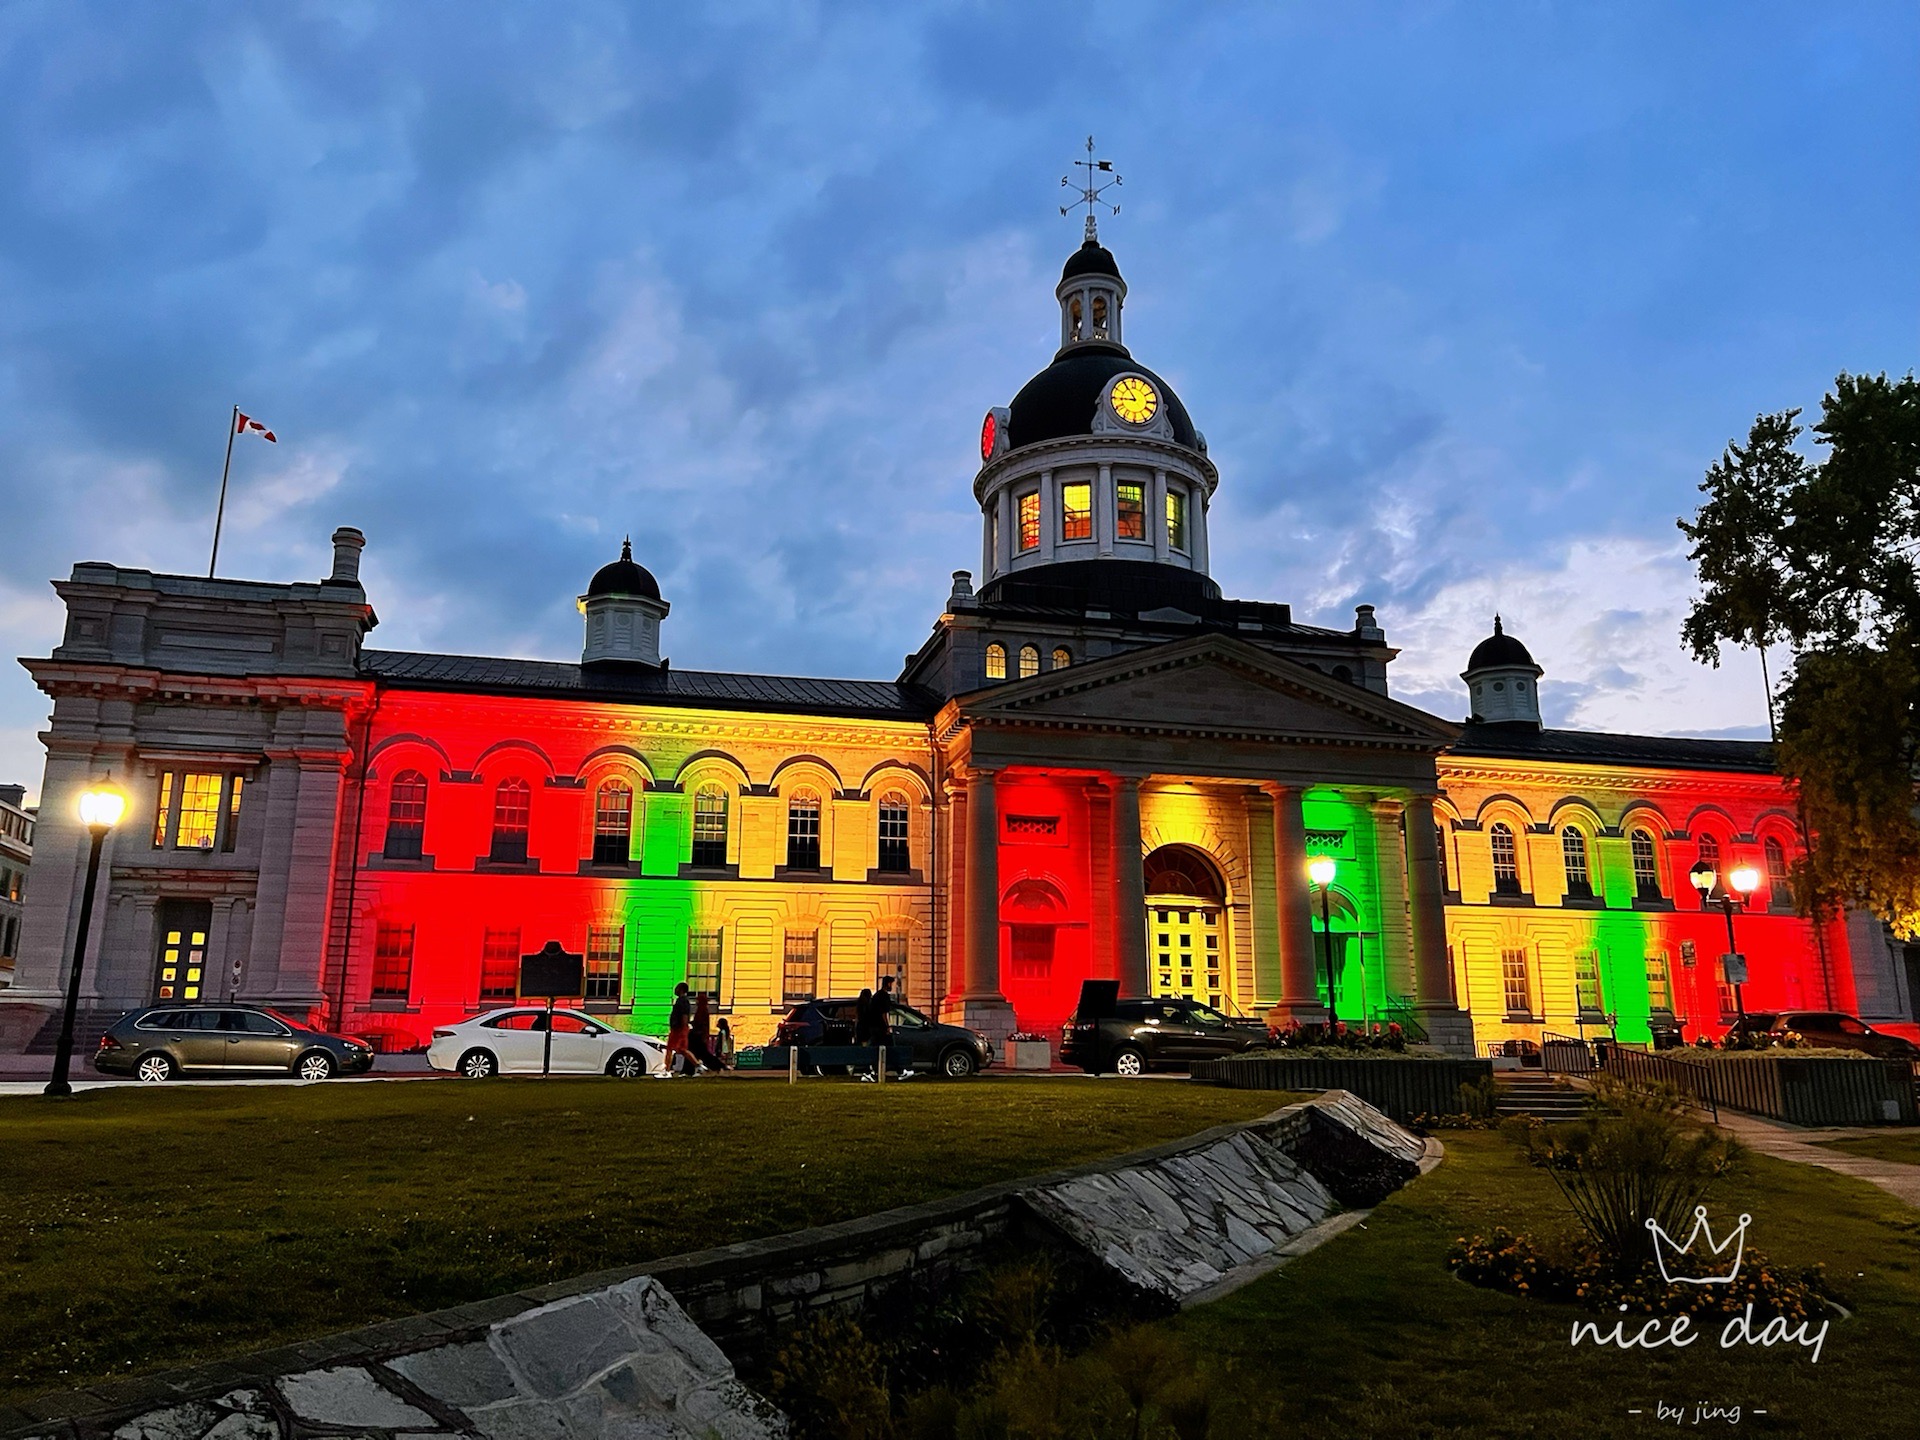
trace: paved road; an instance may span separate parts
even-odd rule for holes
[[[1920,1167],[1874,1158],[1814,1142],[1839,1138],[1891,1133],[1883,1128],[1801,1128],[1721,1108],[1719,1124],[1756,1151],[1785,1160],[1815,1165],[1870,1182],[1910,1205],[1920,1209]]]

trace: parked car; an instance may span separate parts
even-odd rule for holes
[[[913,1008],[896,1002],[890,1011],[890,1057],[898,1057],[903,1048],[906,1052],[905,1067],[954,1079],[966,1079],[993,1062],[994,1050],[985,1037],[964,1027],[937,1022]],[[793,1005],[776,1029],[775,1046],[849,1046],[854,1045],[856,998],[819,998]]]
[[[1877,1031],[1856,1017],[1838,1012],[1788,1011],[1782,1012],[1754,1011],[1735,1021],[1728,1031],[1728,1035],[1796,1032],[1808,1046],[1855,1050],[1883,1058],[1913,1060],[1920,1059],[1920,1048],[1904,1038]]]
[[[103,1034],[91,1064],[102,1074],[131,1076],[145,1082],[160,1082],[183,1076],[227,1077],[289,1075],[306,1080],[323,1080],[338,1074],[361,1074],[373,1068],[374,1050],[362,1040],[330,1034],[276,1010],[236,1004],[171,1004],[146,1008],[124,1015]]]
[[[548,1011],[543,1007],[509,1007],[491,1011],[455,1025],[435,1028],[426,1054],[431,1067],[478,1080],[505,1073],[541,1073],[547,1043]],[[609,1075],[624,1079],[665,1074],[665,1044],[658,1038],[619,1031],[590,1016],[575,1011],[557,1009],[552,1012],[551,1069],[553,1073]]]
[[[1094,1074],[1110,1072],[1133,1077],[1154,1069],[1184,1069],[1196,1060],[1210,1059],[1263,1047],[1268,1039],[1264,1021],[1237,1020],[1206,1004],[1184,997],[1118,998],[1116,981],[1086,981],[1076,1010],[1062,1027],[1061,1059]]]

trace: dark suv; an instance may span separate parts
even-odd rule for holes
[[[1808,1046],[1854,1050],[1882,1058],[1910,1060],[1920,1059],[1920,1048],[1901,1037],[1877,1031],[1856,1017],[1838,1012],[1754,1012],[1749,1012],[1730,1027],[1728,1035],[1796,1032]]]
[[[98,1072],[156,1082],[183,1076],[238,1078],[249,1076],[292,1076],[307,1080],[324,1080],[336,1074],[361,1074],[373,1068],[374,1050],[362,1041],[323,1032],[277,1011],[242,1005],[169,1005],[151,1007],[125,1015],[105,1032],[91,1064]]]
[[[889,1013],[889,1068],[907,1068],[963,1080],[992,1063],[993,1047],[982,1035],[963,1027],[938,1022],[896,1001]],[[778,1025],[774,1046],[853,1046],[855,1034],[856,998],[823,998],[794,1004]]]
[[[1264,1022],[1236,1020],[1207,1005],[1184,997],[1118,999],[1116,982],[1084,981],[1080,1004],[1062,1028],[1062,1060],[1096,1075],[1109,1071],[1125,1076],[1138,1076],[1151,1069],[1185,1069],[1192,1061],[1234,1054],[1264,1046],[1268,1035]]]

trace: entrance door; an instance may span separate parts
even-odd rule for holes
[[[208,998],[204,992],[203,979],[206,973],[207,943],[212,907],[210,901],[166,900],[158,908],[159,940],[153,998],[157,1001],[179,1001],[198,1002]]]
[[[1188,897],[1150,897],[1148,904],[1149,931],[1154,965],[1155,993],[1197,999],[1217,1008],[1222,1002],[1221,921],[1222,907]]]

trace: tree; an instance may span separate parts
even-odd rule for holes
[[[1797,866],[1797,895],[1810,914],[1845,904],[1872,910],[1905,935],[1920,931],[1920,821],[1916,817],[1916,763],[1920,752],[1920,381],[1840,374],[1823,403],[1819,423],[1802,428],[1798,409],[1757,417],[1744,446],[1731,442],[1699,487],[1708,499],[1680,528],[1690,540],[1701,592],[1683,626],[1683,640],[1699,659],[1716,665],[1721,642],[1752,646],[1787,641],[1795,659],[1781,686],[1776,766],[1796,787],[1813,846]],[[1818,462],[1796,448],[1808,433],[1827,451]]]

